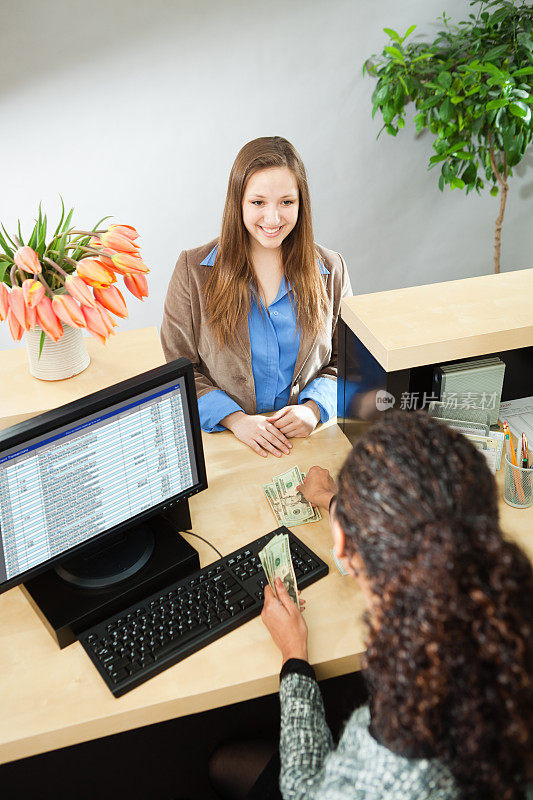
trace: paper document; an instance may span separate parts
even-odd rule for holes
[[[500,467],[505,435],[501,432],[491,432],[491,436],[484,436],[468,435],[467,437],[485,456],[492,474],[495,474]]]
[[[510,401],[501,402],[500,407],[500,411],[499,415],[500,421],[506,420],[512,433],[519,438],[524,432],[529,442],[533,443],[533,396],[529,397]]]

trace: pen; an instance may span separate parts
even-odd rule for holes
[[[518,466],[515,452],[511,442],[510,431],[508,423],[504,420],[503,425],[505,434],[506,448],[507,456],[508,458],[514,466]]]
[[[522,455],[521,464],[522,468],[529,468],[529,462],[528,447],[526,434],[522,432]]]

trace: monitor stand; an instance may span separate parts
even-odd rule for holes
[[[68,559],[55,566],[54,569],[58,576],[68,583],[79,588],[98,589],[109,587],[134,575],[146,564],[154,549],[154,533],[142,524],[126,532],[107,538],[102,542],[84,548],[83,554]]]
[[[187,500],[118,535],[109,537],[84,549],[80,555],[68,559],[24,584],[21,589],[61,649],[74,642],[83,631],[114,613],[119,612],[199,568],[198,552],[177,532],[190,529],[191,525]]]

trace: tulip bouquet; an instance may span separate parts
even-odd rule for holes
[[[74,208],[66,216],[63,201],[61,219],[50,241],[46,244],[47,220],[40,210],[33,230],[26,244],[23,240],[19,222],[17,235],[10,237],[3,225],[0,237],[0,321],[7,320],[14,341],[20,340],[24,332],[36,327],[41,328],[40,355],[46,335],[56,343],[64,335],[63,324],[78,328],[85,328],[104,344],[117,324],[112,315],[123,318],[128,316],[125,300],[117,285],[117,276],[121,276],[127,290],[140,300],[149,295],[146,274],[150,271],[141,258],[137,231],[132,226],[115,224],[100,228],[106,217],[101,220],[90,231],[78,230],[70,225]]]

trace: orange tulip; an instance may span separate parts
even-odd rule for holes
[[[24,246],[15,251],[14,256],[13,256],[16,266],[27,272],[34,274],[42,273],[42,268],[37,254],[33,249],[28,246]]]
[[[10,331],[13,339],[16,341],[20,340],[24,332],[24,328],[19,323],[13,312],[13,309],[10,307],[7,314],[7,318]]]
[[[143,301],[143,298],[148,296],[148,286],[146,278],[143,274],[138,273],[124,274],[124,284],[129,291],[140,300]]]
[[[120,254],[112,253],[111,258],[103,257],[102,260],[106,265],[116,273],[121,275],[125,275],[132,274],[132,269],[129,267],[124,267],[119,264],[120,263],[116,263],[111,259],[115,256],[120,256],[124,254]]]
[[[115,266],[110,256],[102,254],[98,256],[98,260],[105,265],[108,269],[113,270],[119,272],[119,271]],[[117,255],[112,251],[107,251],[106,249],[105,253],[109,253],[112,255]]]
[[[103,305],[97,301],[97,308],[102,318],[103,322],[107,329],[109,334],[114,334],[114,327],[117,327],[117,324],[111,316]]]
[[[77,267],[77,272],[84,282],[94,288],[106,288],[116,281],[116,277],[110,270],[106,268],[104,264],[97,260],[92,258],[85,258],[78,262]]]
[[[104,246],[121,253],[130,253],[135,254],[139,250],[138,246],[133,243],[130,238],[112,230],[109,230],[105,233],[100,235],[101,242]]]
[[[9,293],[7,288],[4,283],[0,282],[0,321],[4,321],[7,317],[9,309]]]
[[[123,274],[134,273],[132,272],[148,273],[150,270],[139,257],[135,257],[131,255],[119,253],[110,257],[114,265],[115,270]]]
[[[98,308],[94,308],[82,305],[81,310],[85,320],[86,326],[90,333],[104,344],[109,334],[109,332],[107,327]]]
[[[52,303],[49,297],[45,295],[39,304],[36,308],[37,321],[42,330],[55,342],[59,341],[63,335],[63,327],[53,308]]]
[[[124,318],[128,318],[128,313],[124,298],[119,289],[113,285],[105,289],[94,288],[94,295],[97,301],[107,309],[119,317]]]
[[[14,286],[9,296],[9,304],[15,318],[22,327],[28,329],[26,317],[26,306],[22,288],[18,286]]]
[[[42,283],[33,279],[26,279],[22,285],[22,289],[25,302],[27,307],[34,308],[41,300],[45,293],[45,289]]]
[[[36,307],[26,306],[26,330],[28,330],[35,327],[37,323]]]
[[[132,242],[136,240],[139,236],[139,235],[135,228],[132,226],[120,224],[114,224],[109,226],[108,231],[117,233],[127,238]]]
[[[96,303],[93,294],[85,282],[79,277],[74,275],[70,275],[65,280],[65,287],[70,296],[71,296],[77,300],[82,304],[91,307],[96,308]]]
[[[58,317],[63,322],[73,327],[77,327],[82,328],[86,327],[85,319],[77,302],[67,293],[62,295],[55,295],[52,300],[52,307]]]

